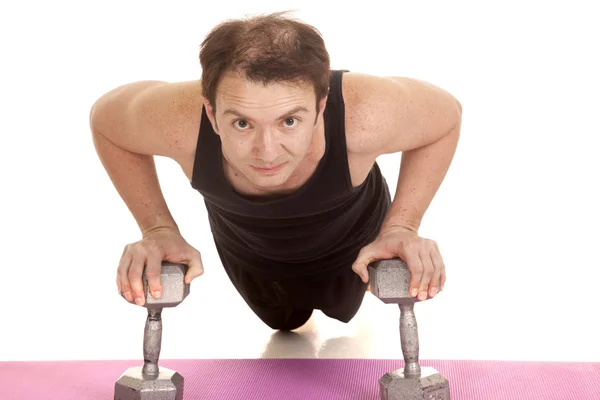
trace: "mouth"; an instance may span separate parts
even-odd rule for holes
[[[278,172],[285,166],[286,162],[280,164],[269,167],[263,167],[251,166],[253,169],[263,174],[274,174]]]

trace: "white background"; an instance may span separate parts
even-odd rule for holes
[[[255,1],[234,6],[227,2],[174,1],[6,2],[0,9],[0,128],[1,220],[0,360],[120,359],[140,357],[145,311],[124,301],[117,293],[114,274],[124,245],[140,239],[139,230],[96,157],[88,125],[89,108],[100,95],[118,85],[142,79],[186,80],[200,77],[198,51],[205,34],[219,21],[254,13],[296,9],[295,15],[316,26],[324,35],[334,67],[381,75],[404,75],[427,80],[452,92],[464,106],[462,137],[452,167],[424,219],[420,234],[438,241],[448,270],[447,288],[436,300],[418,305],[422,358],[600,361],[598,228],[599,206],[600,63],[598,49],[599,28],[595,2],[485,2],[442,2],[372,1],[351,6],[321,1]],[[163,358],[252,357],[250,331],[258,344],[273,333],[251,314],[226,278],[212,243],[203,203],[174,161],[157,159],[158,171],[164,194],[185,238],[202,252],[206,274],[192,283],[192,294],[178,308],[164,311]],[[315,317],[331,333],[357,339],[354,343],[377,351],[358,353],[340,347],[337,354],[398,358],[397,346],[388,351],[374,344],[394,339],[397,311],[368,299],[369,313],[362,311],[350,334],[346,325]],[[393,193],[399,168],[399,154],[379,159]],[[299,354],[285,348],[282,356]]]

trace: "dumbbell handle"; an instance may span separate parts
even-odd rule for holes
[[[162,308],[148,308],[148,313],[145,326],[143,343],[144,363],[142,370],[142,372],[145,376],[152,377],[157,377],[159,374],[158,362],[161,350],[162,330],[162,317],[161,319]]]
[[[419,346],[418,327],[414,311],[414,303],[405,304],[399,304],[400,312],[400,332],[401,344],[404,360],[404,376],[409,377],[418,377],[421,373],[421,369],[419,363]]]

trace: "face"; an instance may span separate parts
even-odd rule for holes
[[[274,189],[284,184],[310,152],[326,102],[326,98],[320,102],[318,112],[315,108],[316,96],[311,86],[299,87],[274,84],[268,86],[248,82],[244,77],[236,74],[230,74],[225,76],[219,86],[216,102],[216,117],[210,104],[205,101],[207,113],[215,131],[221,138],[223,155],[228,163],[256,187]]]

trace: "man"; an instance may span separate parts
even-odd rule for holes
[[[419,236],[418,231],[423,216],[447,172],[457,145],[461,124],[461,105],[451,94],[429,83],[404,77],[380,77],[348,71],[330,70],[329,56],[317,29],[280,13],[226,21],[214,28],[201,44],[200,59],[203,74],[200,81],[179,82],[143,81],[121,86],[103,95],[91,109],[90,124],[96,151],[111,180],[141,229],[142,239],[126,246],[117,269],[117,285],[128,301],[144,305],[141,275],[145,269],[152,295],[160,296],[160,265],[162,260],[188,264],[187,284],[204,272],[201,254],[182,237],[161,192],[152,157],[158,155],[174,159],[204,199],[215,244],[227,274],[250,308],[272,329],[291,330],[302,326],[316,309],[340,321],[349,322],[360,308],[368,283],[367,265],[376,260],[398,257],[406,261],[411,272],[411,295],[424,299],[443,289],[447,274],[436,242]],[[376,160],[378,155],[403,152],[397,188],[393,202]]]

